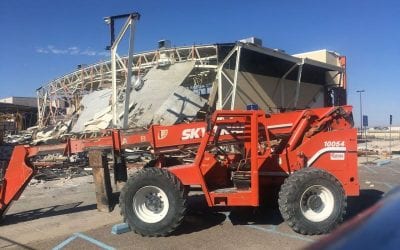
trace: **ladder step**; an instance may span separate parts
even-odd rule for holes
[[[228,188],[224,188],[218,189],[211,191],[214,193],[234,193],[238,191],[236,187],[230,187]]]

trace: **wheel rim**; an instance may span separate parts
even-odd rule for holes
[[[313,185],[305,190],[301,196],[300,203],[301,211],[305,218],[313,222],[320,222],[327,219],[332,213],[334,209],[334,197],[332,192],[327,188],[323,186],[319,185]]]
[[[169,203],[168,198],[165,192],[159,188],[155,186],[146,186],[139,189],[135,194],[133,198],[133,206],[135,214],[143,221],[147,223],[156,223],[162,220],[166,216],[169,209]]]

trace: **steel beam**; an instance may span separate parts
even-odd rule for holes
[[[133,60],[134,40],[135,24],[135,20],[131,18],[130,29],[130,33],[129,50],[128,55],[127,76],[126,82],[125,99],[124,111],[123,124],[123,129],[127,129],[128,127],[129,110],[130,102],[130,96],[132,81],[131,82],[132,76],[132,66]]]

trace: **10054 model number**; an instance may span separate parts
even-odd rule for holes
[[[345,147],[345,142],[343,141],[325,141],[324,143],[324,147]]]

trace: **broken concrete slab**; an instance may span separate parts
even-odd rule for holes
[[[161,67],[152,67],[145,75],[140,77],[140,87],[138,87],[136,81],[132,82],[136,87],[132,88],[130,95],[129,116],[129,128],[146,127],[152,124],[170,125],[184,121],[189,121],[193,119],[197,113],[205,104],[207,100],[189,89],[182,86],[188,76],[194,70],[195,62],[192,61],[188,62],[183,62]],[[69,124],[61,129],[59,124],[45,128],[37,133],[39,141],[46,141],[50,138],[57,138],[60,134],[57,132],[72,133],[92,132],[112,127],[112,109],[111,105],[112,89],[103,89],[84,95],[80,102],[80,107],[76,114],[77,119],[73,119],[72,129],[69,129]],[[120,88],[118,91],[117,106],[118,122],[115,127],[121,127],[125,111],[124,98],[124,88]]]
[[[54,141],[56,142],[60,137],[68,132],[72,121],[62,122],[61,121],[57,123],[58,124],[48,126],[41,130],[37,132],[33,138],[32,144],[37,145],[35,144],[44,143],[50,143]]]
[[[153,120],[154,123],[164,125],[170,125],[186,121],[192,121],[195,117],[197,113],[206,103],[207,99],[201,97],[190,90],[182,86],[178,86],[174,91],[164,102],[158,110],[154,113]]]
[[[96,130],[103,129],[108,127],[111,121],[110,117],[104,115],[106,110],[106,113],[110,111],[110,101],[112,93],[112,89],[105,89],[101,90],[98,90],[84,96],[83,97],[80,103],[81,107],[79,112],[79,116],[77,120],[73,126],[71,132],[76,133],[84,131],[92,130]],[[96,124],[101,124],[98,126],[90,126],[88,130],[85,125],[93,125]]]
[[[161,67],[159,68],[155,67],[149,70],[148,72],[143,78],[144,83],[141,89],[137,91],[135,90],[132,91],[130,97],[132,109],[129,114],[130,127],[145,127],[153,123],[154,123],[154,115],[165,102],[176,90],[190,73],[194,67],[194,62],[183,62],[181,63],[176,63],[167,67]],[[122,104],[119,110],[120,119],[124,118]]]

